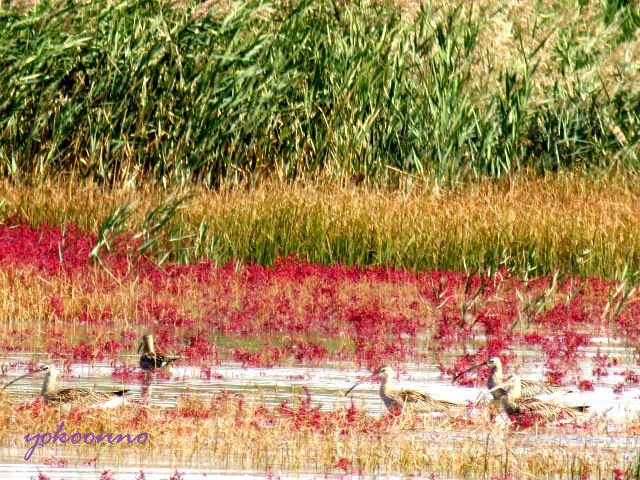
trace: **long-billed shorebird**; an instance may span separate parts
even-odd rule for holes
[[[382,378],[379,392],[380,396],[386,407],[391,413],[404,412],[405,408],[410,410],[414,413],[447,412],[460,411],[466,408],[466,405],[443,400],[434,399],[427,394],[411,390],[402,390],[394,388],[394,383],[395,371],[390,367],[386,366],[382,366],[372,375],[354,384],[345,394],[346,396],[357,386],[375,378]]]
[[[138,347],[138,351],[143,350],[139,363],[140,366],[143,370],[150,371],[161,368],[177,360],[177,357],[168,357],[156,352],[154,345],[153,337],[150,333],[142,337],[142,341]]]
[[[28,376],[44,372],[44,378],[41,393],[46,402],[70,405],[93,406],[98,406],[104,408],[116,407],[124,403],[125,395],[129,390],[96,391],[86,388],[71,388],[57,389],[56,384],[59,373],[54,364],[50,364],[30,372],[15,379],[4,386],[3,390],[12,384]]]
[[[498,400],[506,394],[505,388],[495,388],[504,382],[502,363],[499,357],[493,357],[487,361],[473,366],[459,373],[453,378],[453,382],[466,373],[484,366],[490,367],[491,373],[487,381],[487,386],[495,400]],[[551,385],[542,381],[520,380],[521,386],[521,398],[531,398],[540,395],[570,391],[567,387]]]
[[[522,398],[522,382],[519,376],[514,375],[504,382],[496,386],[489,391],[493,394],[496,391],[504,389],[505,393],[500,399],[501,405],[507,415],[518,419],[525,415],[547,421],[562,419],[570,419],[574,420],[578,418],[588,410],[589,406],[585,405],[573,406],[551,401],[545,401],[535,398]]]

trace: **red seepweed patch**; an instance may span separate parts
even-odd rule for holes
[[[123,353],[132,353],[142,330],[152,332],[162,353],[180,356],[180,362],[201,366],[204,378],[218,378],[207,367],[231,360],[248,367],[270,367],[295,363],[314,365],[332,361],[352,361],[371,370],[379,365],[436,360],[443,375],[448,377],[492,356],[501,355],[506,371],[514,359],[507,352],[524,347],[539,352],[544,362],[546,379],[555,384],[565,383],[579,373],[578,361],[595,333],[617,338],[640,338],[640,304],[634,296],[612,322],[603,320],[608,289],[614,284],[600,279],[573,277],[554,287],[542,309],[530,306],[553,287],[549,276],[523,282],[503,269],[491,275],[445,271],[427,271],[416,274],[400,269],[315,265],[291,257],[277,259],[271,267],[231,262],[218,267],[213,262],[158,267],[147,258],[134,256],[136,244],[128,235],[117,239],[110,250],[101,252],[100,263],[90,259],[97,237],[72,226],[64,228],[0,223],[0,267],[18,286],[29,281],[34,272],[56,286],[45,303],[50,321],[44,327],[46,335],[36,335],[32,325],[14,328],[0,343],[5,351],[44,349],[54,358],[86,362],[110,360]],[[617,361],[599,353],[594,359],[593,375],[600,380]],[[478,386],[484,382],[486,370],[462,376],[461,384]],[[220,341],[229,336],[260,339],[253,348]],[[141,374],[122,366],[113,373],[119,378],[139,380]],[[639,385],[637,374],[629,372],[623,388]],[[126,292],[124,305],[108,301],[119,292]],[[464,354],[453,356],[461,347]]]

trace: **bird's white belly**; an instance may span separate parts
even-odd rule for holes
[[[123,395],[121,396],[115,396],[104,402],[95,404],[93,406],[101,408],[114,408],[123,405],[125,402],[125,396]]]

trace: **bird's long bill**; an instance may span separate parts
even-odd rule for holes
[[[357,386],[370,380],[371,380],[377,376],[377,374],[374,374],[361,380],[357,382],[350,388],[345,392],[344,396],[346,396]]]
[[[137,353],[141,353],[140,352],[142,349],[144,345],[144,342],[141,342],[139,345],[138,350],[137,348]]]
[[[463,375],[471,371],[486,365],[490,362],[486,361],[471,367],[459,373],[453,378],[452,382],[454,382]]]
[[[34,370],[16,378],[11,381],[3,386],[1,391],[2,391],[14,383],[27,377],[41,372],[45,370],[45,368],[41,368]]]

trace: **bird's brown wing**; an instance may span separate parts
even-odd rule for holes
[[[122,390],[100,391],[95,391],[91,389],[81,388],[67,388],[58,390],[49,394],[47,398],[51,401],[60,402],[94,402],[107,400],[115,396],[122,396],[130,390],[126,389]]]
[[[82,400],[82,399],[91,395],[92,391],[88,389],[82,388],[67,388],[58,390],[49,394],[48,398],[50,401],[61,402],[72,402]]]
[[[519,399],[516,403],[521,412],[526,412],[532,415],[535,415],[548,420],[554,419],[562,416],[572,418],[577,418],[578,413],[585,411],[588,407],[582,406],[571,406],[555,402],[545,401],[533,398],[527,398],[523,399]]]
[[[540,381],[522,380],[521,383],[522,393],[522,397],[526,398],[535,396],[539,395],[550,394],[563,391],[568,391],[569,389],[567,387],[551,385]]]
[[[402,390],[398,392],[398,396],[403,403],[418,405],[422,406],[429,410],[438,410],[443,409],[447,410],[451,409],[464,407],[464,405],[444,400],[438,400],[434,399],[427,394],[409,390]]]
[[[145,353],[140,358],[140,367],[145,370],[150,370],[162,368],[168,364],[173,362],[177,360],[177,357],[168,357],[161,354],[157,354]]]
[[[526,412],[533,413],[540,409],[544,408],[545,402],[535,398],[520,398],[515,402],[520,409],[522,411]]]
[[[401,390],[397,392],[397,395],[403,403],[417,403],[430,402],[433,400],[429,395],[414,391],[410,390]]]

